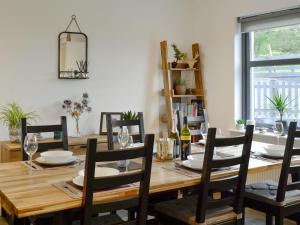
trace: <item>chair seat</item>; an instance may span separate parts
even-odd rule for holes
[[[300,190],[297,190],[287,191],[285,195],[285,200],[282,202],[278,202],[276,201],[277,189],[278,185],[276,182],[270,181],[266,181],[266,182],[247,185],[246,184],[245,194],[245,198],[251,201],[252,200],[258,201],[264,203],[276,206],[282,206],[292,204],[299,202],[300,204]]]
[[[110,215],[106,215],[97,217],[93,217],[92,220],[92,225],[116,225],[125,222],[116,214],[108,214]],[[73,222],[72,225],[80,225],[80,221],[75,221],[77,222]]]
[[[8,225],[7,221],[2,217],[0,217],[0,225]]]
[[[191,196],[169,201],[162,202],[155,205],[155,210],[159,213],[175,219],[190,225],[195,225],[200,224],[195,221],[196,209],[197,200],[197,196]],[[226,222],[237,220],[238,216],[234,211],[232,207],[222,207],[206,211],[206,218],[205,223],[206,225],[219,224]]]

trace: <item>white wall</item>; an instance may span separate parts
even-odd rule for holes
[[[15,100],[27,111],[34,110],[40,115],[40,123],[52,123],[58,121],[58,117],[64,113],[61,108],[61,102],[66,98],[79,98],[83,92],[87,91],[91,97],[92,113],[81,118],[81,129],[83,133],[93,133],[98,131],[99,123],[99,116],[101,111],[124,111],[130,109],[145,112],[145,124],[147,132],[158,132],[159,122],[158,117],[161,100],[158,93],[162,87],[162,77],[160,67],[160,55],[159,42],[164,39],[177,43],[185,51],[195,37],[193,28],[196,0],[125,0],[25,0],[1,0],[0,19],[0,106]],[[66,28],[72,14],[76,14],[83,32],[87,33],[89,40],[89,64],[90,80],[57,80],[57,38],[58,34]],[[0,125],[0,139],[6,139],[8,135],[6,128]],[[74,123],[69,119],[68,124],[70,135],[74,129]]]
[[[194,29],[196,33],[197,40],[202,47],[205,83],[207,91],[208,113],[210,122],[213,126],[217,126],[226,129],[234,127],[235,119],[240,118],[241,102],[241,95],[240,84],[241,80],[240,63],[239,64],[240,56],[238,26],[236,20],[237,17],[252,14],[261,13],[267,11],[277,10],[294,6],[300,5],[299,0],[198,0],[197,13],[198,18],[196,20]]]

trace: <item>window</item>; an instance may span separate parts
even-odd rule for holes
[[[300,21],[298,24],[279,26],[272,26],[262,29],[253,29],[242,34],[243,60],[243,116],[246,119],[254,119],[258,126],[269,126],[279,119],[279,114],[274,108],[268,98],[272,98],[275,94],[279,94],[286,98],[288,103],[288,110],[284,115],[284,120],[300,120],[300,31]],[[257,24],[259,24],[259,20],[256,20]]]

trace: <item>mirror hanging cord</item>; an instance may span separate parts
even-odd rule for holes
[[[80,28],[76,19],[76,15],[72,15],[71,20],[65,31],[68,32],[68,30],[72,23],[75,22],[76,25],[80,33],[82,33]]]

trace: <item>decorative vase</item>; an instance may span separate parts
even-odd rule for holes
[[[81,137],[81,135],[79,127],[79,118],[75,118],[76,126],[76,132],[74,136],[75,137]]]
[[[177,62],[175,61],[171,63],[172,68],[176,68],[177,66]]]
[[[176,85],[175,88],[175,93],[178,95],[185,95],[186,93],[186,86],[182,85]]]
[[[281,122],[283,124],[284,132],[282,135],[283,137],[286,133],[287,135],[288,127],[288,122],[285,120],[279,121],[281,120],[278,120],[274,122]]]
[[[21,139],[21,128],[19,127],[9,127],[9,138],[11,142],[16,143],[20,143]]]

